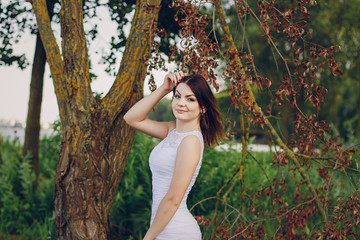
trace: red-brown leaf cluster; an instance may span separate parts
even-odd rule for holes
[[[286,215],[286,222],[285,227],[286,231],[285,233],[286,239],[296,239],[297,234],[298,235],[302,235],[302,231],[306,228],[308,223],[313,215],[317,212],[316,206],[315,206],[314,202],[312,202],[308,205],[304,205],[292,211],[289,211]]]
[[[216,77],[215,70],[218,65],[217,57],[218,49],[218,45],[208,35],[205,30],[210,21],[208,18],[199,11],[199,5],[191,1],[173,0],[173,6],[178,8],[175,18],[181,28],[181,34],[182,38],[180,45],[182,49],[173,49],[174,51],[178,51],[178,53],[173,53],[180,56],[180,64],[183,70],[190,70],[190,72],[199,74],[204,76],[217,91],[219,88],[216,82]]]
[[[320,217],[313,193],[309,192],[307,184],[303,178],[299,178],[299,169],[291,162],[291,158],[283,151],[273,154],[272,167],[278,168],[278,175],[270,180],[256,192],[249,196],[244,190],[244,196],[248,202],[247,206],[242,205],[243,199],[239,199],[241,217],[246,214],[246,218],[238,217],[232,223],[228,218],[228,213],[224,213],[224,219],[220,219],[221,212],[213,219],[206,219],[202,215],[195,218],[203,228],[213,227],[212,239],[347,239],[356,235],[356,228],[360,227],[360,221],[358,192],[346,200],[340,200],[336,205],[330,196],[332,187],[331,179],[334,171],[347,172],[354,159],[354,149],[345,148],[338,139],[328,138],[329,126],[318,117],[321,106],[325,101],[327,91],[321,84],[319,75],[325,73],[325,67],[329,67],[333,76],[341,76],[341,71],[334,56],[340,49],[334,46],[324,47],[310,42],[311,35],[307,26],[311,10],[317,3],[313,0],[298,0],[290,6],[279,6],[275,0],[265,0],[257,1],[257,9],[251,9],[247,1],[236,0],[236,12],[242,20],[252,17],[259,19],[258,25],[262,35],[273,48],[281,49],[281,44],[288,46],[286,57],[281,56],[286,73],[280,79],[271,79],[260,74],[255,65],[255,57],[247,50],[230,48],[223,50],[223,43],[227,41],[226,37],[219,39],[207,30],[212,23],[212,18],[200,12],[201,1],[190,1],[174,0],[172,6],[178,9],[175,18],[181,28],[181,43],[170,47],[172,54],[169,58],[170,62],[177,61],[181,69],[187,72],[201,74],[217,89],[216,77],[219,57],[227,63],[223,71],[223,76],[230,86],[228,90],[235,109],[244,109],[244,116],[251,118],[250,123],[264,128],[266,120],[270,119],[272,112],[280,111],[289,106],[294,117],[292,121],[292,132],[288,139],[282,139],[297,156],[303,171],[317,169],[318,176],[313,182],[319,182],[315,189],[321,202],[326,207],[327,223],[312,225],[314,229],[309,229],[310,223],[317,222]],[[158,44],[154,41],[148,69],[160,69],[165,67]],[[258,106],[251,91],[256,91],[261,94],[268,94],[270,100],[268,106]],[[266,232],[266,221],[275,222],[280,227],[272,234]],[[166,36],[165,30],[156,30],[155,35]],[[301,106],[309,105],[310,111],[302,111]],[[154,87],[154,79],[150,77],[150,87]],[[285,195],[291,190],[291,200]],[[260,107],[266,109],[267,117]],[[264,201],[272,206],[264,206]],[[314,159],[318,161],[314,168]],[[229,122],[229,128],[233,123]]]
[[[283,152],[279,152],[279,153],[273,155],[272,162],[273,165],[282,166],[280,167],[285,167],[288,163],[289,162],[287,154]]]
[[[316,154],[314,146],[316,146],[317,142],[323,137],[325,133],[329,131],[328,125],[323,121],[317,121],[317,115],[313,114],[307,117],[299,113],[297,115],[293,125],[294,129],[294,134],[298,138],[291,141],[290,146],[293,148],[297,148],[298,152],[312,156]]]
[[[325,239],[358,239],[359,236],[356,233],[360,227],[360,211],[359,213],[360,206],[360,202],[358,196],[358,192],[357,192],[346,200],[339,198],[337,202],[338,204],[334,210],[334,216],[333,221],[326,224],[322,232],[319,231],[315,233],[318,239],[322,238]]]
[[[336,157],[333,161],[329,161],[327,165],[333,169],[334,170],[338,170],[344,172],[355,160],[354,156],[356,152],[354,148],[344,148],[342,143],[339,141],[338,137],[334,137],[336,138],[331,138],[325,142],[321,151],[325,153],[335,154],[337,156]]]

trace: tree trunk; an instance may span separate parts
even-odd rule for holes
[[[135,131],[125,124],[121,116],[112,126],[109,122],[109,117],[99,112],[97,113],[93,112],[87,122],[83,123],[79,126],[73,126],[68,129],[65,134],[55,181],[55,199],[56,219],[57,239],[109,239],[110,227],[110,215],[113,202],[117,189],[118,185],[123,174],[129,152],[130,152]]]
[[[23,149],[23,156],[30,152],[31,156],[32,168],[38,178],[39,172],[39,146],[40,124],[40,118],[42,98],[43,86],[43,78],[45,69],[46,59],[46,54],[39,34],[37,34],[35,51],[32,71],[30,89],[30,94],[28,106],[28,110],[25,133],[25,137]],[[35,184],[36,187],[36,181]]]
[[[36,175],[35,183],[34,184],[34,188],[38,187],[37,186],[37,181],[39,174],[39,168],[40,164],[39,159],[39,151],[40,131],[41,127],[40,123],[41,109],[43,89],[43,82],[45,69],[46,59],[46,53],[41,39],[39,31],[36,36],[36,42],[35,51],[32,69],[30,88],[30,93],[28,107],[28,111],[26,123],[25,136],[23,150],[23,156],[30,152],[31,158],[32,168]],[[51,19],[53,15],[54,5],[56,1],[52,0],[48,0],[47,10],[50,18]]]
[[[109,221],[112,204],[125,167],[127,158],[131,148],[135,132],[123,120],[123,115],[136,100],[143,88],[143,84],[146,73],[146,61],[149,57],[151,43],[160,8],[160,0],[137,0],[135,12],[130,33],[116,79],[112,87],[103,99],[95,98],[92,93],[90,84],[89,63],[85,35],[83,27],[82,1],[70,0],[62,0],[60,15],[62,43],[62,50],[61,54],[52,30],[49,16],[46,11],[46,0],[32,0],[33,7],[52,76],[58,103],[61,122],[63,129],[63,141],[55,179],[55,223],[57,230],[57,239],[109,239]]]
[[[356,110],[357,114],[357,124],[355,130],[355,137],[358,137],[360,134],[360,97],[358,93],[357,98],[357,109],[356,107],[357,111]],[[360,91],[360,85],[358,82],[358,88]]]
[[[337,118],[338,113],[337,110],[337,90],[336,92],[337,87],[337,83],[335,78],[331,78],[331,100],[329,108],[330,109],[332,110],[332,121],[337,131],[338,129],[339,131],[339,126]]]

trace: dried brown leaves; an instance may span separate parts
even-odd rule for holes
[[[216,69],[218,65],[218,58],[226,58],[226,67],[222,75],[232,84],[229,90],[233,105],[238,108],[240,103],[253,117],[250,123],[264,125],[264,116],[260,115],[245,83],[249,83],[261,93],[268,93],[271,100],[265,111],[271,116],[272,112],[281,110],[285,105],[289,106],[296,115],[292,124],[293,134],[287,146],[301,156],[301,166],[308,170],[315,167],[322,182],[317,188],[321,200],[325,205],[330,219],[326,225],[317,225],[314,230],[309,231],[308,224],[315,219],[318,211],[311,194],[302,190],[307,187],[304,181],[298,179],[296,168],[290,163],[287,155],[283,152],[274,153],[272,164],[292,173],[294,186],[293,200],[290,207],[283,193],[289,191],[288,184],[289,180],[283,174],[280,179],[275,178],[255,194],[247,197],[251,203],[243,212],[252,220],[247,221],[240,217],[233,224],[217,218],[209,219],[197,217],[199,224],[207,227],[213,224],[215,228],[212,238],[216,236],[222,239],[258,239],[267,237],[271,239],[306,239],[310,238],[337,239],[344,239],[348,236],[353,237],[360,222],[358,192],[351,197],[338,202],[333,213],[330,207],[335,205],[328,196],[332,188],[331,181],[334,171],[346,172],[348,167],[353,163],[354,150],[345,148],[337,139],[325,139],[325,135],[329,132],[329,127],[324,121],[320,120],[318,114],[328,91],[321,85],[319,75],[323,73],[325,66],[329,67],[334,76],[341,76],[341,71],[333,56],[340,50],[334,46],[326,48],[316,45],[308,40],[311,36],[307,26],[311,8],[317,4],[314,0],[297,0],[294,6],[279,9],[275,0],[258,1],[257,9],[251,9],[246,0],[236,0],[237,15],[242,19],[249,16],[257,21],[262,35],[283,60],[283,65],[287,72],[281,80],[271,80],[257,73],[253,55],[244,50],[234,50],[222,51],[216,37],[209,37],[215,32],[207,29],[211,23],[210,18],[200,12],[200,1],[190,1],[174,0],[172,6],[178,9],[175,18],[181,28],[181,44],[170,47],[172,54],[168,61],[177,61],[181,69],[189,72],[201,74],[217,89],[216,78]],[[154,54],[149,62],[149,70],[163,68],[165,63],[161,56],[158,46],[154,42],[153,47]],[[279,229],[269,237],[263,224],[267,221],[278,221]],[[275,39],[286,39],[290,58],[282,56]],[[311,104],[314,111],[310,114],[305,114],[299,106],[300,99]],[[271,212],[262,204],[266,200],[271,202],[273,208]],[[320,159],[321,164],[315,166],[313,159]],[[157,30],[156,34],[160,37],[166,32]],[[237,61],[241,61],[241,70]]]

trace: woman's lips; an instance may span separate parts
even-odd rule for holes
[[[176,111],[180,114],[186,112],[183,110],[177,109]]]

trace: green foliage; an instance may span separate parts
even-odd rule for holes
[[[217,199],[217,192],[237,171],[242,155],[236,150],[234,141],[230,141],[228,150],[220,150],[216,148],[205,148],[202,166],[200,173],[188,199],[188,206],[194,216],[202,217],[208,221],[213,218],[216,210],[218,222],[233,222],[238,218],[251,222],[263,222],[263,226],[269,238],[281,226],[288,224],[285,218],[273,213],[280,210],[280,206],[274,206],[273,201],[277,199],[275,193],[279,195],[279,199],[288,205],[289,210],[302,202],[297,199],[299,193],[302,198],[312,199],[305,185],[301,185],[297,191],[295,182],[301,182],[301,177],[290,170],[291,166],[279,167],[272,164],[273,152],[253,152],[246,157],[244,167],[244,182],[238,182],[225,199],[223,196],[233,182],[227,185]],[[61,138],[59,134],[43,137],[40,146],[40,173],[37,190],[33,189],[34,174],[32,173],[28,157],[23,158],[21,146],[18,141],[4,141],[0,146],[0,150],[3,161],[0,167],[0,238],[5,239],[19,236],[19,239],[55,239],[54,214],[53,203],[54,179],[56,166],[61,144]],[[151,174],[148,162],[149,154],[158,141],[153,138],[138,132],[113,204],[111,219],[111,239],[142,239],[149,226],[152,200]],[[352,178],[352,182],[348,182],[347,176],[336,171],[332,175],[332,180],[328,186],[332,189],[328,194],[329,216],[334,216],[333,212],[339,198],[343,199],[344,214],[350,218],[352,213],[344,211],[350,203],[346,199],[354,193],[354,185],[357,189],[360,182],[360,175],[350,169],[345,173]],[[318,171],[323,166],[319,163],[314,163],[308,173],[315,187],[322,185],[323,181],[319,176]],[[314,217],[303,230],[302,236],[310,236],[319,225],[320,218]],[[209,233],[214,230],[214,224],[201,225],[203,234],[209,238]],[[256,194],[269,188],[273,186],[273,190],[269,196],[262,196],[256,199]],[[254,201],[261,204],[255,208],[263,210],[257,214],[253,214]],[[336,228],[340,229],[344,226],[342,222],[337,222]],[[358,161],[349,166],[353,169],[357,169]],[[263,216],[275,216],[265,221]]]
[[[44,137],[40,143],[40,173],[36,190],[34,187],[34,182],[36,177],[32,170],[29,156],[22,157],[22,147],[17,138],[13,141],[6,140],[0,146],[0,150],[2,158],[2,162],[0,166],[0,239],[13,238],[17,236],[22,239],[55,239],[54,212],[53,202],[54,184],[54,179],[57,161],[59,154],[61,139],[58,131],[53,135]]]
[[[316,43],[317,49],[327,48],[333,45],[338,45],[341,51],[334,56],[343,73],[342,77],[336,76],[331,76],[331,69],[325,68],[317,73],[313,82],[327,89],[325,101],[319,110],[319,118],[333,124],[345,140],[349,141],[347,132],[352,129],[358,137],[360,133],[360,89],[358,78],[360,73],[359,62],[360,42],[358,41],[360,34],[360,22],[359,17],[360,5],[358,0],[341,1],[337,0],[306,1],[316,3],[316,6],[307,9],[311,17],[305,28],[310,34],[306,42],[310,41]],[[287,38],[283,35],[283,31],[270,30],[274,46],[270,45],[263,36],[260,20],[250,14],[244,18],[239,18],[237,4],[224,4],[229,26],[236,45],[239,50],[249,52],[253,58],[257,73],[262,76],[269,78],[272,84],[270,88],[263,87],[259,92],[254,85],[253,91],[257,102],[262,109],[270,110],[269,119],[277,131],[282,133],[285,139],[289,139],[294,132],[293,123],[296,112],[285,101],[279,109],[271,98],[287,72],[283,59],[288,63],[291,72],[295,67],[292,61],[293,53]],[[304,89],[300,89],[296,102],[301,111],[307,115],[313,115],[316,111],[304,94]],[[274,2],[274,6],[279,12],[305,1],[297,1],[279,0]],[[246,9],[256,12],[260,11],[257,5],[259,1],[242,1]],[[306,50],[301,57],[309,56],[310,52]],[[238,121],[235,116],[231,121]],[[294,85],[299,84],[294,81]],[[311,62],[315,61],[313,57]],[[230,107],[225,105],[226,109]]]
[[[280,214],[282,205],[274,205],[275,201],[280,201],[290,209],[304,206],[309,209],[309,215],[315,208],[313,204],[307,205],[303,203],[304,199],[313,199],[307,188],[304,184],[298,184],[302,181],[299,174],[293,170],[291,163],[284,167],[275,166],[272,160],[274,153],[270,152],[251,152],[247,154],[244,166],[245,171],[243,181],[238,182],[225,199],[223,196],[234,180],[217,196],[219,189],[237,172],[241,159],[241,155],[235,147],[236,142],[230,140],[228,150],[219,150],[219,148],[209,148],[205,149],[202,166],[200,173],[188,199],[188,205],[193,215],[210,221],[216,212],[217,224],[223,222],[230,225],[240,218],[246,222],[260,222],[256,227],[262,226],[268,237],[273,236],[280,226],[283,230],[289,224],[285,214]],[[112,239],[141,239],[148,229],[151,212],[151,175],[148,164],[148,156],[157,142],[153,138],[138,132],[121,182],[113,206],[111,218],[111,229]],[[333,216],[333,211],[339,197],[346,199],[354,193],[354,189],[349,182],[345,175],[334,171],[331,182],[328,186],[332,189],[328,194],[329,202],[329,216]],[[307,238],[318,228],[322,228],[320,216],[315,214],[303,229],[296,230],[298,235]],[[318,173],[322,165],[314,163],[312,168],[308,172],[313,184],[317,188],[324,184]],[[209,233],[222,227],[218,225],[215,230],[214,223],[201,225],[203,236],[207,234],[205,239],[209,239]],[[354,184],[359,184],[360,176],[351,172]],[[270,187],[269,195],[258,196],[259,192],[267,191]],[[338,230],[342,227],[344,223],[338,223]],[[222,239],[219,234],[216,239]],[[352,166],[355,170],[357,166]]]
[[[269,152],[254,152],[251,157],[248,153],[244,166],[245,171],[243,180],[244,184],[239,181],[229,193],[226,198],[222,197],[232,183],[231,182],[225,187],[220,196],[216,196],[221,187],[225,185],[238,170],[241,160],[241,155],[235,147],[236,142],[229,141],[229,150],[225,151],[217,148],[210,148],[206,149],[201,170],[196,183],[193,188],[189,197],[188,206],[193,208],[193,215],[203,217],[206,219],[212,219],[217,209],[217,218],[221,220],[233,221],[237,218],[242,217],[250,220],[250,216],[246,214],[248,208],[251,206],[252,196],[265,187],[271,184],[271,180],[282,174],[277,168],[271,166],[271,161],[273,153]],[[213,226],[205,225],[202,228],[203,236],[214,230]],[[263,202],[265,209],[272,209],[271,203],[268,199]],[[269,228],[276,229],[274,226],[270,225]],[[204,239],[210,239],[209,235]],[[236,174],[235,179],[239,176]],[[220,202],[216,203],[219,198]]]
[[[119,186],[114,202],[111,215],[111,222],[112,226],[111,239],[142,239],[150,223],[152,198],[151,189],[151,173],[149,167],[148,160],[151,150],[155,147],[156,143],[153,138],[139,132],[137,132],[131,152],[126,166],[125,171]]]
[[[171,100],[167,99],[168,98],[163,98],[156,106],[153,111],[150,112],[148,116],[150,119],[158,121],[171,121],[175,120],[173,115],[172,110]]]
[[[0,0],[0,34],[1,38],[0,45],[0,66],[16,64],[21,69],[26,68],[29,64],[24,54],[19,54],[15,51],[14,46],[18,41],[24,30],[18,32],[17,28],[28,29],[32,27],[25,21],[21,13],[29,11],[29,6],[26,4],[21,4],[16,1],[6,1]]]

